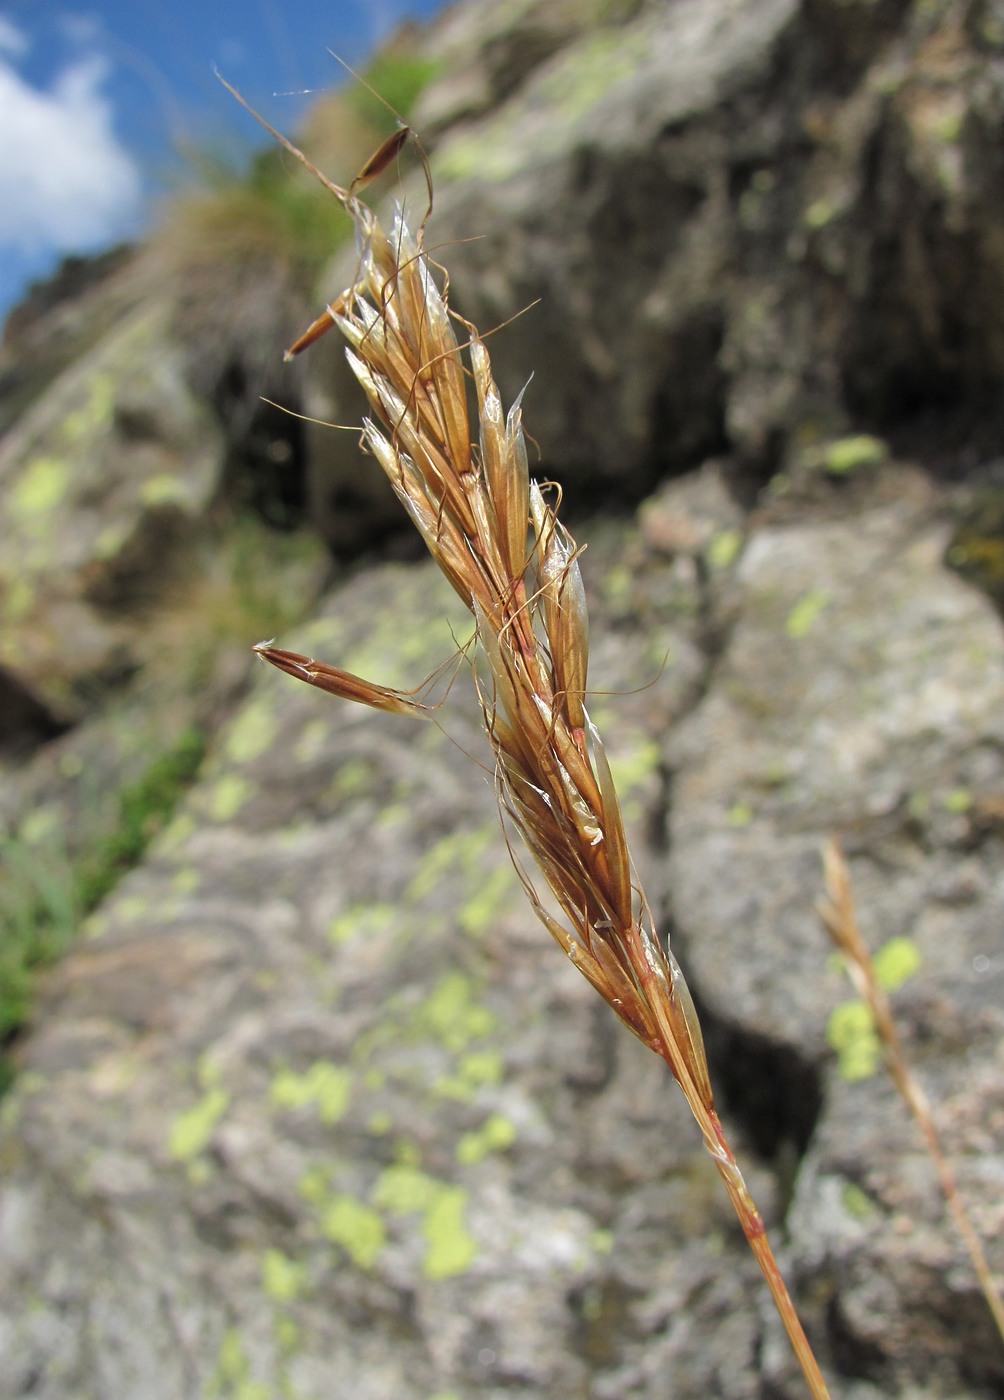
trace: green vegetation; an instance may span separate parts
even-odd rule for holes
[[[162,828],[198,769],[205,750],[205,737],[199,729],[187,728],[171,747],[152,761],[138,779],[121,789],[114,827],[82,852],[72,855],[44,829],[32,830],[27,823],[21,832],[0,838],[4,879],[0,887],[0,1037],[7,1038],[28,1018],[35,970],[53,960],[68,946],[81,919],[103,899],[125,872],[137,863],[154,835]],[[0,1060],[0,1091],[8,1087],[10,1070]]]
[[[363,76],[369,88],[353,83],[348,90],[349,101],[360,118],[381,138],[391,135],[396,128],[395,111],[405,122],[409,119],[419,95],[436,74],[439,66],[434,60],[421,57],[401,46],[393,46],[378,55],[367,68]]]

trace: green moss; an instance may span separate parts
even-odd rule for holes
[[[170,1154],[176,1161],[189,1162],[198,1156],[208,1147],[217,1126],[229,1107],[229,1094],[221,1087],[209,1089],[196,1104],[176,1117],[170,1128],[168,1141]]]
[[[119,820],[116,830],[102,843],[84,871],[81,892],[85,908],[93,907],[114,885],[124,872],[136,864],[155,835],[161,830],[182,795],[191,784],[200,766],[206,747],[205,735],[194,727],[184,730],[174,745],[154,760],[136,782],[123,789],[119,799]]]
[[[0,1037],[17,1028],[29,1014],[35,971],[65,951],[86,915],[110,892],[124,873],[136,864],[194,776],[206,746],[202,733],[192,729],[184,731],[173,746],[154,759],[136,781],[124,787],[119,795],[116,823],[109,833],[93,840],[79,855],[69,855],[60,838],[58,817],[43,807],[29,817],[18,834],[0,839],[0,859],[6,877],[0,890]]]
[[[349,1071],[328,1061],[316,1061],[303,1075],[284,1069],[274,1076],[270,1089],[270,1098],[273,1104],[283,1108],[295,1109],[317,1107],[322,1122],[330,1126],[340,1121],[347,1111],[351,1099],[352,1077]]]

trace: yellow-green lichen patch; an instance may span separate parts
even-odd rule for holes
[[[829,594],[821,589],[813,589],[802,598],[790,609],[785,622],[785,630],[790,639],[799,640],[807,635],[830,602]]]
[[[862,1188],[853,1182],[846,1182],[843,1187],[841,1193],[841,1201],[848,1214],[857,1221],[863,1221],[874,1215],[876,1208],[874,1202]]]
[[[254,794],[256,788],[239,773],[229,773],[217,780],[208,790],[208,804],[210,817],[213,821],[224,823],[231,821]]]
[[[513,889],[514,873],[510,867],[500,865],[491,870],[481,881],[474,893],[459,906],[458,921],[465,934],[477,938],[484,936],[491,928],[498,915],[498,911],[506,902]]]
[[[452,647],[450,622],[461,631],[471,626],[469,617],[458,612],[455,598],[446,604],[450,618],[437,608],[430,608],[418,602],[417,595],[411,594],[403,601],[403,609],[381,611],[373,617],[365,638],[340,659],[338,664],[349,672],[380,684],[403,689],[422,686],[432,670],[449,661]]]
[[[744,537],[740,529],[726,529],[715,533],[707,548],[705,557],[710,568],[715,571],[724,571],[734,563],[742,549]]]
[[[29,846],[37,846],[48,841],[60,831],[60,810],[55,804],[51,805],[41,805],[28,813],[21,823],[17,833],[20,841]]]
[[[615,786],[622,803],[635,791],[642,787],[652,775],[658,771],[661,756],[658,744],[651,740],[643,739],[628,748],[608,756]]]
[[[99,533],[92,547],[92,554],[97,560],[107,561],[117,557],[130,537],[132,529],[132,525],[123,520],[115,520],[104,526]]]
[[[344,1117],[351,1099],[352,1077],[349,1070],[327,1061],[317,1061],[302,1075],[286,1069],[278,1072],[273,1079],[270,1089],[270,1099],[275,1106],[294,1110],[316,1106],[322,1122],[330,1126],[336,1124]]]
[[[240,1331],[235,1326],[225,1332],[222,1339],[215,1369],[205,1392],[206,1400],[274,1400],[274,1392],[270,1386],[252,1380],[250,1363]]]
[[[227,735],[225,749],[227,756],[235,763],[242,764],[250,762],[262,755],[270,748],[279,731],[279,719],[270,696],[259,695],[246,703],[233,722]]]
[[[276,1248],[269,1248],[264,1251],[261,1262],[262,1288],[266,1295],[276,1303],[287,1303],[295,1301],[301,1294],[303,1286],[303,1266],[289,1258],[284,1252]]]
[[[874,954],[873,963],[877,981],[888,992],[896,991],[915,975],[921,964],[921,954],[915,942],[903,935],[889,940]]]
[[[821,196],[809,204],[804,213],[804,222],[808,228],[815,231],[824,228],[834,220],[840,212],[840,206],[826,196]]]
[[[436,1196],[443,1188],[443,1184],[411,1163],[400,1162],[384,1169],[377,1178],[371,1197],[374,1206],[392,1215],[407,1215],[426,1211]]]
[[[323,749],[331,728],[326,721],[318,719],[309,722],[303,728],[293,750],[294,759],[299,763],[306,766],[316,761]]]
[[[608,1255],[612,1252],[615,1242],[614,1232],[608,1229],[598,1228],[591,1233],[590,1242],[593,1251],[596,1255],[603,1256]]]
[[[27,577],[20,575],[0,589],[0,598],[7,623],[16,623],[24,620],[31,612],[38,596],[35,584]]]
[[[172,889],[178,896],[190,894],[198,889],[201,882],[201,875],[198,869],[194,867],[182,867],[177,870],[171,879]]]
[[[487,1036],[495,1029],[497,1021],[493,1011],[475,1000],[471,980],[461,972],[457,971],[445,975],[416,1010],[413,1028],[419,1035],[428,1035],[455,1053],[463,1052],[472,1041]]]
[[[874,1076],[881,1064],[882,1054],[881,1043],[875,1028],[874,1019],[867,1005],[862,1000],[852,1000],[837,1006],[830,1015],[827,1031],[828,1042],[837,1055],[839,1074],[848,1082],[862,1081]]]
[[[336,801],[348,801],[366,794],[373,789],[375,778],[374,765],[365,758],[350,759],[338,769],[334,776],[329,790],[331,798]]]
[[[421,1228],[426,1244],[422,1268],[429,1279],[443,1279],[465,1272],[477,1253],[476,1243],[467,1229],[465,1218],[469,1195],[463,1188],[440,1181],[409,1164],[397,1164],[382,1172],[375,1185],[372,1197],[373,1203],[391,1215],[421,1214]]]
[[[67,415],[60,426],[64,441],[71,445],[91,436],[99,429],[108,425],[111,419],[115,400],[115,387],[111,376],[103,371],[92,375],[87,386],[87,400],[82,406]]]
[[[465,1273],[477,1255],[477,1245],[467,1228],[465,1219],[469,1195],[462,1187],[444,1187],[431,1203],[423,1218],[422,1231],[427,1243],[427,1248],[422,1269],[429,1280],[441,1280]]]
[[[197,1103],[177,1116],[170,1127],[168,1143],[170,1154],[176,1161],[191,1162],[208,1147],[217,1126],[229,1107],[230,1095],[222,1088],[217,1086],[209,1089]]]
[[[641,33],[613,29],[595,31],[567,51],[563,60],[550,69],[541,85],[545,99],[566,122],[573,122],[588,114],[619,83],[631,79],[650,54],[650,37]]]
[[[275,1318],[273,1330],[279,1350],[284,1356],[289,1357],[300,1349],[302,1338],[302,1328],[291,1316],[281,1314]]]
[[[140,499],[143,505],[151,508],[160,506],[185,504],[186,494],[183,484],[177,476],[167,473],[159,473],[147,479],[140,488]]]
[[[386,1243],[386,1232],[383,1220],[379,1212],[351,1195],[338,1193],[331,1196],[321,1205],[319,1221],[322,1232],[328,1239],[342,1248],[358,1267],[369,1270],[375,1265]]]
[[[607,605],[612,608],[620,608],[629,605],[636,582],[635,574],[627,564],[613,564],[606,572],[601,581],[602,596]]]
[[[505,1067],[503,1056],[497,1050],[478,1050],[465,1053],[458,1062],[458,1077],[473,1088],[496,1085],[502,1082]]]
[[[198,829],[198,824],[193,814],[186,811],[178,814],[172,818],[156,839],[156,851],[161,854],[178,849],[186,844]]]
[[[10,508],[16,519],[23,525],[27,525],[49,514],[65,498],[70,478],[69,465],[64,459],[48,456],[39,456],[29,462],[11,487],[9,496]]]
[[[728,823],[731,827],[740,828],[748,826],[753,820],[755,814],[753,808],[749,802],[737,800],[728,811],[727,816]]]
[[[401,925],[402,921],[400,911],[389,903],[368,902],[355,904],[332,920],[328,928],[328,937],[337,947],[353,941],[382,937]]]
[[[150,897],[143,893],[136,892],[118,896],[114,902],[113,909],[116,923],[121,926],[140,921],[148,917],[151,911]],[[161,915],[163,910],[157,910]]]
[[[448,874],[457,873],[466,878],[480,881],[484,856],[497,838],[497,829],[492,823],[487,823],[472,830],[458,830],[442,838],[424,855],[419,869],[409,885],[405,896],[408,900],[417,901],[432,892]]]
[[[507,1150],[516,1141],[516,1128],[506,1117],[496,1114],[490,1116],[479,1129],[465,1134],[460,1138],[456,1151],[457,1161],[462,1165],[468,1166],[475,1165],[490,1155]]]
[[[973,795],[967,788],[957,788],[945,794],[942,800],[943,809],[953,815],[962,815],[969,811],[973,804]]]
[[[881,465],[889,457],[888,447],[882,440],[866,434],[860,434],[835,440],[827,446],[822,455],[823,470],[832,475],[847,475],[863,468]]]

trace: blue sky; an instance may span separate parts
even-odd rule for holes
[[[0,0],[0,320],[33,279],[49,274],[65,254],[97,251],[142,231],[154,197],[179,178],[178,150],[187,143],[236,150],[260,139],[213,76],[213,64],[250,99],[286,129],[293,128],[308,99],[303,92],[328,90],[343,78],[328,48],[357,65],[406,16],[427,17],[443,7],[439,0],[162,0]]]

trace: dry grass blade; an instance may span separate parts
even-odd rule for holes
[[[831,939],[845,960],[847,971],[858,994],[871,1013],[889,1075],[916,1120],[935,1168],[946,1202],[967,1249],[989,1309],[1004,1340],[1004,1302],[992,1276],[982,1244],[957,1189],[954,1173],[943,1151],[927,1098],[908,1066],[888,996],[882,984],[857,920],[849,868],[839,844],[831,839],[824,848],[823,857],[826,898],[818,903],[818,912]]]
[[[381,466],[439,565],[474,617],[478,647],[474,670],[486,730],[494,755],[500,807],[523,840],[565,918],[548,912],[525,871],[517,864],[535,910],[565,952],[635,1034],[666,1060],[687,1099],[767,1280],[813,1395],[822,1400],[827,1390],[767,1241],[764,1226],[739,1171],[714,1108],[700,1027],[680,969],[655,932],[647,903],[634,881],[622,819],[602,742],[585,709],[589,632],[577,548],[539,487],[530,481],[519,402],[505,415],[485,347],[473,326],[452,318],[430,262],[399,211],[388,234],[352,193],[326,182],[356,221],[359,254],[355,281],[325,313],[345,336],[352,366],[371,406],[363,443]],[[399,708],[402,697],[275,649],[262,648],[259,654],[302,679],[379,708]],[[469,423],[466,373],[454,324],[460,325],[470,361],[478,420],[476,434]]]

